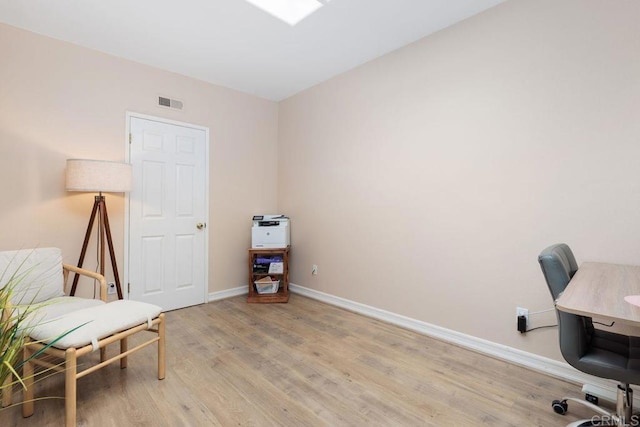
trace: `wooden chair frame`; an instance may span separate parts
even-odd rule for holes
[[[23,366],[23,379],[26,388],[23,393],[22,414],[24,418],[32,415],[34,411],[34,365],[41,366],[48,369],[65,373],[65,422],[67,427],[76,426],[77,380],[99,369],[119,360],[121,369],[127,368],[127,356],[153,343],[158,343],[158,380],[165,379],[165,314],[161,313],[151,321],[151,326],[146,322],[104,338],[98,341],[98,346],[100,350],[100,363],[78,372],[78,358],[95,350],[91,344],[76,348],[71,347],[64,350],[53,347],[46,348],[46,344],[27,339],[23,348],[23,355],[25,362]],[[105,278],[98,273],[66,264],[62,264],[65,285],[70,271],[98,280],[100,284],[100,299],[107,302],[107,286]],[[142,331],[153,332],[156,336],[133,348],[128,350],[128,337]],[[106,346],[117,341],[120,341],[120,353],[106,360]],[[56,364],[38,357],[31,358],[33,354],[43,349],[41,356],[52,356],[61,362]],[[3,407],[11,403],[11,392],[3,393],[2,399]]]

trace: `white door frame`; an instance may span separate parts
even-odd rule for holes
[[[138,118],[173,125],[191,128],[201,130],[205,132],[205,202],[205,223],[210,225],[209,210],[209,168],[210,164],[209,159],[210,136],[208,127],[201,126],[150,115],[128,111],[126,111],[125,152],[125,162],[130,163],[130,146],[129,139],[131,118]],[[129,298],[128,286],[129,282],[129,247],[130,241],[129,224],[130,220],[129,216],[130,198],[129,193],[125,193],[125,200],[124,213],[125,217],[124,226],[124,239],[123,292],[125,299]],[[203,303],[209,303],[208,275],[209,271],[209,235],[208,231],[210,227],[205,228],[204,244],[205,258]]]

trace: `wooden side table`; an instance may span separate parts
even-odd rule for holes
[[[288,302],[289,296],[289,267],[288,269],[290,245],[285,248],[249,249],[249,293],[247,299],[247,303],[284,303]],[[281,257],[283,264],[283,268],[281,273],[269,273],[265,271],[256,271],[255,265],[258,257]],[[276,293],[266,294],[259,294],[254,283],[254,282],[268,276],[280,281],[279,288]]]

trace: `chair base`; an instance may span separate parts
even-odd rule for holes
[[[617,424],[605,423],[607,422],[594,421],[590,419],[585,419],[577,421],[567,424],[567,426],[565,427],[612,427],[617,426]]]
[[[567,427],[613,426],[630,426],[632,422],[637,423],[640,419],[637,415],[632,416],[633,390],[625,383],[620,383],[617,388],[616,413],[609,412],[590,402],[576,398],[570,397],[565,397],[560,402],[554,401],[552,405],[557,413],[565,414],[567,407],[567,401],[576,402],[588,407],[598,413],[590,419],[585,419],[568,423]],[[559,411],[558,407],[563,407],[565,412]]]
[[[622,426],[621,424],[617,424],[612,421],[604,421],[594,417],[593,419],[586,419],[580,420],[567,424],[567,427],[611,427]],[[623,424],[627,426],[630,424]]]
[[[145,323],[117,333],[98,341],[100,352],[100,363],[78,372],[77,361],[79,357],[94,351],[92,344],[77,348],[70,347],[65,350],[49,347],[42,343],[27,340],[23,348],[24,358],[23,373],[25,388],[23,394],[22,415],[26,418],[34,414],[34,369],[36,365],[43,367],[50,370],[63,372],[65,376],[65,426],[70,427],[76,427],[76,404],[77,380],[82,377],[119,360],[121,368],[127,368],[127,356],[149,345],[157,343],[158,361],[158,380],[165,379],[165,314],[161,313],[151,321],[150,325]],[[156,337],[148,340],[131,349],[128,348],[127,338],[142,331],[154,333]],[[120,353],[106,360],[105,350],[106,345],[120,341]],[[41,359],[36,356],[40,351],[43,355],[52,356],[63,361],[59,365]]]

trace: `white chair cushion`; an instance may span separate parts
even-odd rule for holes
[[[12,279],[16,282],[11,299],[12,305],[21,305],[41,302],[64,295],[62,267],[62,256],[59,248],[38,248],[34,249],[0,252],[0,288],[4,287]]]
[[[64,296],[49,300],[31,307],[32,311],[27,316],[20,326],[20,330],[29,333],[30,328],[37,326],[71,312],[87,308],[94,307],[107,304],[100,300],[75,297]],[[20,307],[15,314],[17,316],[21,312]]]
[[[160,314],[162,308],[151,304],[127,300],[116,301],[67,313],[33,327],[29,334],[33,339],[47,343],[51,342],[61,335],[75,328],[75,330],[54,343],[54,347],[61,349],[81,347],[119,332],[144,323],[148,323]],[[94,346],[94,351],[98,349]]]

